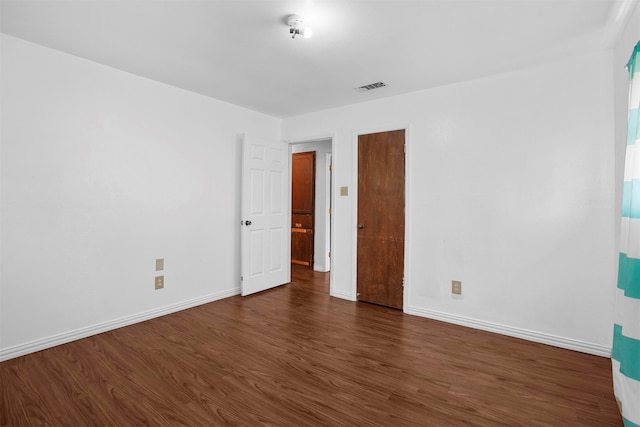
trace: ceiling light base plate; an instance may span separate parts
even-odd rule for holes
[[[297,15],[290,15],[287,21],[289,26],[294,29],[299,29],[303,28],[303,22],[304,22],[301,16]]]

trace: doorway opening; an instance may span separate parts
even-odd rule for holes
[[[291,245],[292,250],[291,257],[292,266],[298,271],[308,269],[309,273],[329,273],[331,269],[332,227],[331,213],[332,205],[332,147],[333,141],[331,137],[291,143],[292,168]]]

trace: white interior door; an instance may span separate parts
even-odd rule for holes
[[[291,231],[290,208],[290,181],[289,177],[290,163],[289,146],[282,142],[253,138],[245,135],[243,139],[241,221],[241,292],[244,296],[290,282],[290,237]]]

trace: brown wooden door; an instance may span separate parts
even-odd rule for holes
[[[315,183],[315,152],[305,152],[292,154],[292,207],[291,262],[298,264],[309,266],[313,266],[314,244]]]
[[[359,300],[399,309],[403,307],[404,246],[405,224],[405,156],[404,152],[405,130],[392,131],[358,136],[358,229],[357,252],[357,292]]]

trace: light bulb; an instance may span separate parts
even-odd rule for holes
[[[310,27],[306,27],[303,31],[303,34],[304,38],[308,38],[312,37],[313,33],[312,29]]]

